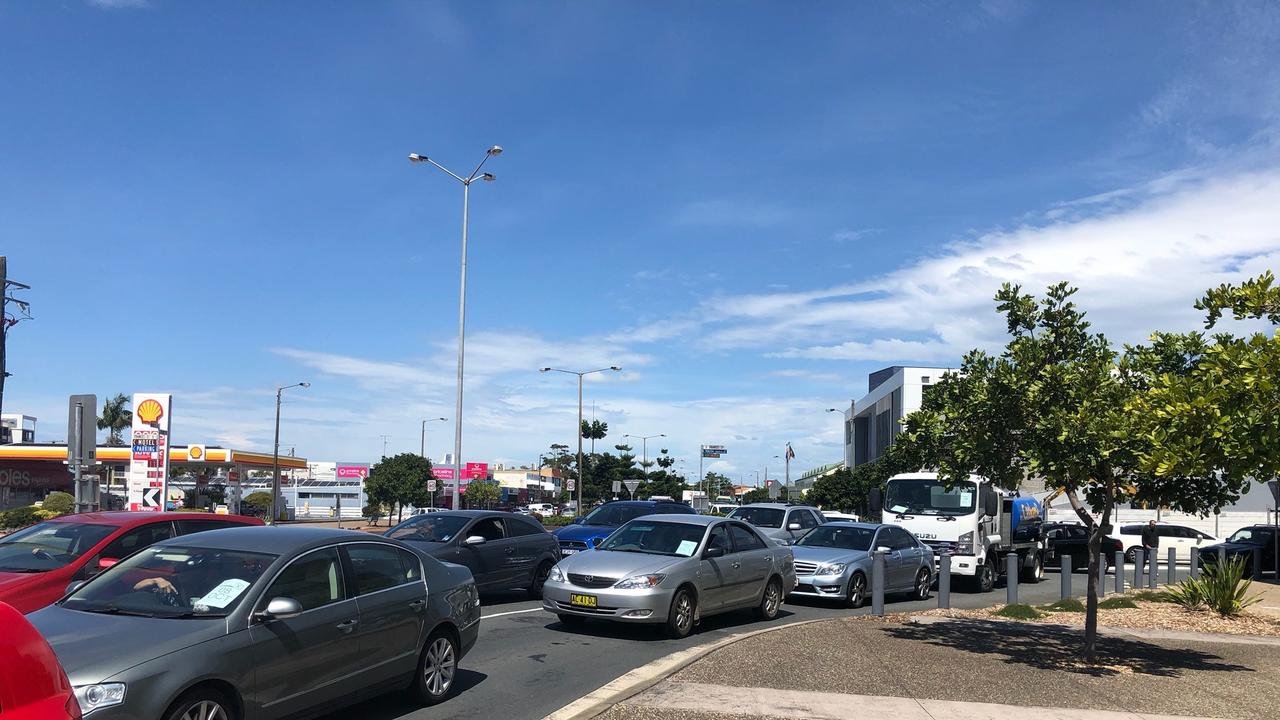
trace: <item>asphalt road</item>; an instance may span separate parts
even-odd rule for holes
[[[483,617],[477,646],[462,660],[453,697],[438,706],[421,709],[401,694],[390,694],[326,716],[322,720],[341,720],[355,716],[367,720],[485,719],[499,716],[513,720],[537,720],[633,669],[678,650],[721,639],[732,634],[800,621],[869,613],[869,608],[851,610],[804,598],[789,599],[776,620],[765,624],[747,611],[705,618],[693,634],[681,641],[665,639],[656,628],[593,622],[573,631],[560,625],[555,616],[541,609],[541,601],[530,601],[523,593],[482,597]],[[1020,584],[1019,601],[1039,605],[1055,601],[1060,597],[1060,576],[1051,570],[1039,585]],[[1002,586],[987,594],[952,592],[952,607],[975,608],[1005,602],[1006,592]],[[938,606],[936,596],[924,602],[888,598],[885,610],[895,612],[929,609]],[[1073,574],[1073,594],[1084,595],[1087,577],[1083,572]],[[1114,577],[1107,575],[1107,592],[1113,589]],[[1125,577],[1132,579],[1132,568]]]

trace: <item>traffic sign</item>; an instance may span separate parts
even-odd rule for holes
[[[620,492],[622,485],[621,481],[614,480],[616,481],[612,481],[612,492],[616,494]]]
[[[566,479],[566,487],[567,491],[572,492],[575,490],[576,486],[575,480],[572,478]]]
[[[150,487],[142,489],[142,504],[143,508],[148,510],[152,509],[159,510],[161,507],[161,496],[162,488],[158,487]]]
[[[640,481],[636,479],[631,479],[623,482],[629,493],[634,493],[638,487],[640,483]]]
[[[433,477],[427,480],[427,490],[434,493],[437,489],[437,480]]]

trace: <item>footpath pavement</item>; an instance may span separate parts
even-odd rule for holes
[[[896,624],[867,619],[845,619],[807,624],[757,635],[721,648],[598,716],[602,720],[719,720],[880,717],[895,720],[1001,720],[1020,715],[1057,720],[1133,720],[1223,718],[1250,720],[1277,717],[1275,691],[1280,685],[1280,641],[1218,636],[1136,637],[1118,631],[1099,638],[1100,666],[1087,666],[1077,661],[1083,638],[1078,629],[1050,625],[972,620]]]

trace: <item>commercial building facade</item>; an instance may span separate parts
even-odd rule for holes
[[[870,373],[868,380],[868,393],[862,398],[853,402],[844,413],[844,466],[852,467],[876,460],[890,447],[896,434],[901,431],[903,418],[921,407],[925,392],[947,372],[954,372],[954,368],[893,366]]]

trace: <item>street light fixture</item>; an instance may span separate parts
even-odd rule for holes
[[[478,179],[489,183],[496,179],[493,174],[480,172],[486,161],[501,154],[503,150],[499,145],[492,145],[473,172],[465,178],[454,173],[429,157],[416,153],[410,153],[408,157],[412,163],[429,163],[461,183],[463,187],[463,214],[461,247],[457,368],[454,453],[453,457],[454,475],[452,498],[452,508],[460,508],[460,494],[462,458],[463,402],[465,342],[465,317],[469,200],[469,186]]]
[[[666,434],[661,434],[642,436],[636,435],[624,434],[622,438],[636,438],[642,440],[642,466],[647,473],[647,439],[659,437],[666,437]]]
[[[587,375],[609,371],[620,372],[621,368],[616,366],[586,371],[575,371],[550,367],[540,368],[539,372],[559,372],[578,376],[578,420],[575,431],[577,436],[578,448],[577,456],[578,462],[577,497],[576,513],[581,515],[583,511],[583,482],[584,476],[582,434],[581,430],[583,411],[583,378]],[[501,152],[500,148],[496,149]]]
[[[447,418],[443,417],[439,417],[435,418],[429,418],[421,421],[421,437],[420,456],[426,459],[425,450],[425,442],[427,427],[427,423],[433,421],[447,421]]]
[[[280,444],[280,423],[282,396],[284,390],[296,387],[309,388],[311,383],[304,381],[297,383],[277,388],[273,456],[273,471],[271,516],[269,524],[274,525],[279,515],[280,492],[279,452]]]

